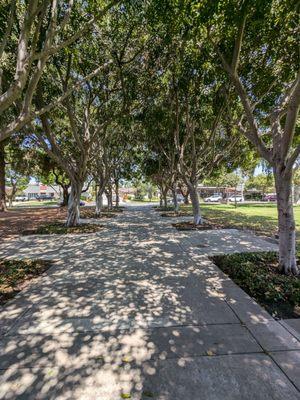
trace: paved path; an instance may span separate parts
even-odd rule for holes
[[[276,249],[275,245],[252,236],[242,235],[234,230],[223,230],[219,232],[178,232],[170,226],[170,221],[162,218],[148,207],[129,209],[115,220],[106,221],[103,230],[97,234],[76,236],[28,237],[0,245],[0,257],[38,257],[57,260],[46,276],[32,284],[1,311],[0,372],[0,399],[107,400],[131,399],[188,400],[261,400],[299,399],[300,342],[291,326],[278,323],[229,279],[207,258],[208,254],[259,249]]]

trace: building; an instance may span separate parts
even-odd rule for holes
[[[61,196],[61,190],[60,186],[54,185],[45,185],[38,183],[30,183],[32,184],[28,184],[27,188],[23,190],[24,195],[27,196],[28,200],[34,199],[40,195],[45,195],[50,196],[54,199],[59,199]]]

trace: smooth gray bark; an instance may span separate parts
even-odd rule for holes
[[[166,209],[168,205],[167,200],[167,190],[164,190],[162,195],[163,199],[163,205]]]
[[[96,216],[100,216],[102,208],[103,208],[103,195],[105,187],[105,185],[99,185],[96,195],[96,208],[95,212]]]
[[[193,220],[195,225],[198,225],[202,223],[202,219],[200,211],[199,198],[197,190],[197,184],[195,184],[189,183],[188,185],[190,197],[192,205],[193,213]]]
[[[177,194],[176,187],[173,187],[172,190],[172,194],[173,202],[175,213],[178,213],[179,206],[178,203]]]
[[[115,206],[118,207],[119,207],[119,203],[120,199],[119,194],[119,179],[115,179],[115,190],[116,198],[116,202]]]
[[[290,273],[297,274],[298,272],[295,250],[296,242],[296,236],[294,215],[292,197],[292,175],[291,173],[283,175],[281,171],[277,171],[274,167],[274,174],[277,198],[278,220],[279,248],[279,267],[282,273],[288,274]]]
[[[67,206],[68,205],[69,197],[69,185],[61,185],[63,193],[63,200],[61,205],[63,206]]]
[[[66,226],[69,227],[77,226],[79,224],[80,212],[80,198],[83,185],[83,183],[79,182],[73,182],[71,186],[71,190],[68,203],[68,208]]]
[[[5,153],[4,142],[0,142],[0,212],[2,212],[6,211],[6,202],[5,183]]]
[[[163,205],[163,200],[162,193],[160,190],[160,207],[164,206]]]

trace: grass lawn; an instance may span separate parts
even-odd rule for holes
[[[54,206],[58,206],[58,202],[57,200],[41,201],[34,200],[34,201],[15,202],[13,203],[13,207],[11,208],[18,208],[43,207]]]
[[[273,236],[277,231],[277,209],[275,204],[238,204],[236,209],[234,205],[220,204],[205,204],[201,203],[201,209],[203,217],[207,219],[209,222],[216,223],[221,226],[242,229],[249,229],[268,236]],[[296,227],[299,237],[300,229],[300,206],[295,206],[294,210],[296,222]],[[181,206],[181,210],[192,210],[191,205],[187,206]]]

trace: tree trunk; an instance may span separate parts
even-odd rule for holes
[[[83,183],[77,182],[75,182],[71,184],[71,192],[69,196],[68,207],[67,219],[66,223],[67,227],[71,227],[76,226],[79,224],[80,212],[80,199]]]
[[[4,142],[0,142],[0,212],[3,212],[7,210],[6,205],[6,201],[5,182],[5,151]]]
[[[119,179],[115,179],[115,190],[116,198],[116,202],[115,206],[118,207],[119,207]]]
[[[189,205],[189,191],[185,192],[187,193],[182,192],[182,194],[184,198],[184,203],[185,205]]]
[[[163,201],[162,190],[160,190],[160,207],[163,207]]]
[[[166,209],[168,205],[167,202],[167,190],[164,190],[163,193],[163,205]]]
[[[105,187],[105,185],[99,185],[98,190],[96,196],[96,208],[95,213],[98,218],[101,214],[101,211],[103,207],[103,195]]]
[[[178,207],[179,209],[178,204],[177,195],[176,186],[172,188],[172,192],[173,202],[174,208],[176,215],[178,212]]]
[[[275,169],[274,167],[274,173],[277,201],[278,216],[279,244],[279,268],[282,273],[287,274],[291,273],[296,274],[298,273],[296,258],[296,237],[294,216],[292,198],[292,172],[283,174],[282,172]]]
[[[180,192],[184,199],[184,203],[185,205],[189,205],[189,192],[188,188],[186,191],[183,190],[181,186],[179,186]]]
[[[108,188],[105,192],[107,199],[107,206],[109,210],[112,209],[112,193],[111,188]]]
[[[62,185],[63,195],[63,200],[61,204],[61,206],[66,206],[68,205],[69,197],[69,186],[67,185]]]
[[[202,219],[200,211],[199,198],[197,190],[197,183],[195,184],[189,183],[188,185],[193,212],[193,216],[194,224],[197,225],[202,223]]]

